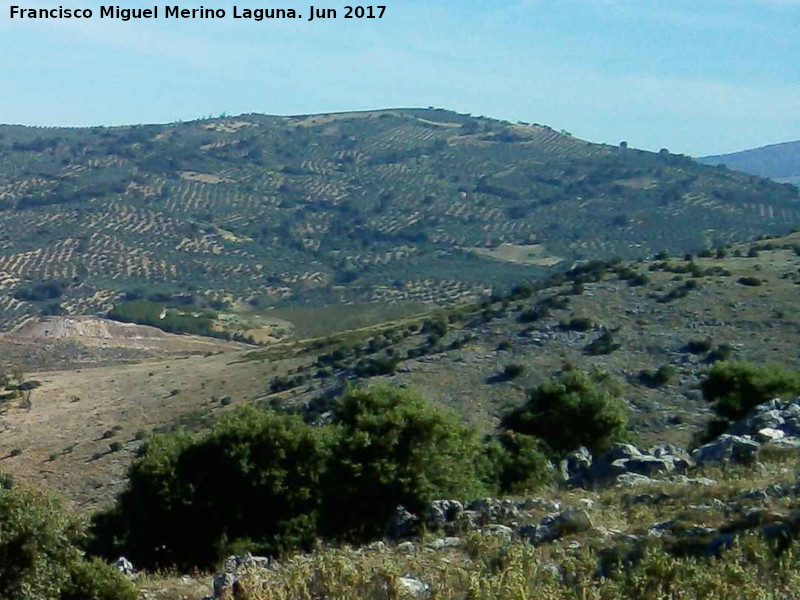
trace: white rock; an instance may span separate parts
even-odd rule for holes
[[[771,428],[763,428],[757,432],[756,437],[759,442],[765,443],[779,440],[785,437],[784,432],[780,430]]]
[[[513,537],[513,533],[514,533],[512,528],[501,524],[489,524],[484,527],[483,531],[488,534],[497,536],[510,538]]]
[[[135,569],[133,564],[127,559],[123,556],[121,556],[113,563],[113,567],[114,567],[123,575],[127,577],[132,577],[135,573]]]
[[[401,553],[408,554],[415,552],[416,548],[413,542],[406,541],[397,545],[397,551]]]
[[[430,585],[418,579],[407,576],[399,579],[397,583],[398,591],[407,596],[413,598],[428,598],[431,590]]]
[[[433,540],[427,544],[428,548],[435,550],[441,550],[447,548],[454,548],[462,546],[465,543],[463,539],[456,537],[447,537]]]

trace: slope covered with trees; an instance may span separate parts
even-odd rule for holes
[[[122,293],[141,287],[167,294],[191,293],[219,306],[248,302],[258,306],[349,301],[453,302],[500,285],[547,273],[586,258],[641,257],[664,250],[679,252],[787,230],[800,219],[797,188],[746,175],[700,165],[686,157],[588,143],[543,126],[516,124],[430,109],[293,117],[253,115],[162,125],[77,129],[0,127],[0,326],[8,328],[31,314],[76,314],[109,310]]]

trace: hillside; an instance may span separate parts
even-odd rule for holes
[[[27,373],[26,380],[39,382],[26,404],[14,398],[3,403],[2,470],[60,493],[84,511],[107,504],[125,482],[126,468],[147,432],[200,427],[237,405],[254,403],[282,410],[299,410],[312,419],[321,418],[346,384],[369,384],[384,380],[400,387],[415,387],[434,403],[454,409],[466,421],[489,433],[497,426],[500,415],[525,401],[525,390],[548,379],[568,362],[584,369],[599,366],[623,380],[625,401],[632,414],[632,431],[643,444],[671,442],[686,446],[711,414],[698,389],[700,379],[713,361],[725,358],[798,367],[797,334],[800,318],[797,296],[800,267],[800,233],[701,256],[664,258],[636,263],[595,263],[554,279],[537,289],[519,287],[511,294],[362,327],[316,339],[284,341],[263,349],[147,361],[136,364]],[[520,365],[519,372],[506,371],[510,365]]]
[[[192,315],[172,313],[171,320],[182,323],[209,309],[222,319],[245,312],[259,320],[266,307],[361,302],[453,304],[520,280],[544,275],[587,258],[639,258],[665,250],[678,253],[768,234],[783,234],[800,221],[798,190],[756,177],[699,165],[687,157],[593,144],[543,126],[514,124],[438,110],[402,110],[297,117],[243,116],[164,125],[78,129],[0,127],[0,328],[8,329],[39,313],[82,315],[108,311],[124,295],[137,300],[144,293],[170,299],[177,293],[191,305]],[[251,335],[251,324],[222,328],[204,321],[189,331]],[[159,312],[161,305],[141,309]]]
[[[723,164],[732,169],[743,172],[773,179],[780,182],[800,185],[800,141],[771,145],[729,154],[703,157],[698,160],[702,163],[709,165],[718,165]]]

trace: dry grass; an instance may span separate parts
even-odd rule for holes
[[[545,501],[559,501],[563,507],[587,507],[595,527],[589,532],[570,536],[551,544],[535,547],[521,540],[478,532],[464,533],[461,547],[435,551],[427,546],[434,536],[430,533],[410,546],[393,544],[360,548],[321,545],[314,553],[294,555],[264,568],[246,572],[226,600],[400,600],[413,597],[402,579],[411,577],[429,586],[430,600],[559,600],[664,599],[699,600],[752,598],[760,600],[800,598],[800,549],[795,547],[776,558],[772,546],[752,533],[746,533],[719,558],[676,557],[663,551],[658,540],[646,534],[656,524],[674,520],[679,531],[698,526],[717,527],[734,522],[753,508],[772,515],[785,515],[800,508],[797,497],[741,499],[742,493],[780,483],[786,488],[796,485],[800,458],[797,452],[765,452],[759,467],[710,468],[692,475],[713,478],[718,482],[711,487],[664,482],[633,488],[608,488],[593,492],[553,488],[541,490],[535,495]],[[139,588],[148,592],[147,598],[197,600],[203,595],[188,596],[191,585],[177,577],[143,579]],[[608,549],[630,550],[632,535],[641,540],[643,552],[621,569]],[[528,511],[513,520],[519,523],[537,523],[545,513],[543,509]],[[634,500],[647,496],[663,498],[657,501]]]

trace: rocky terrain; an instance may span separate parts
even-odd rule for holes
[[[720,556],[744,540],[788,541],[800,534],[800,483],[796,478],[800,440],[800,399],[768,402],[731,427],[729,433],[691,453],[671,445],[645,449],[621,443],[608,454],[593,459],[585,448],[569,455],[560,465],[553,465],[562,483],[537,497],[485,498],[466,503],[453,499],[433,500],[422,514],[412,514],[400,505],[386,528],[385,539],[359,549],[331,548],[314,555],[301,554],[281,562],[251,555],[231,556],[215,576],[144,582],[142,596],[153,600],[178,591],[206,594],[206,599],[238,597],[245,589],[256,598],[283,598],[275,588],[298,593],[304,584],[312,594],[314,578],[325,579],[324,568],[332,568],[331,560],[369,568],[356,579],[363,588],[352,588],[353,598],[461,598],[450,569],[478,572],[482,558],[476,550],[532,548],[540,570],[569,588],[569,556],[591,556],[600,572],[612,568],[616,557],[632,557],[657,548],[669,555],[700,558]],[[122,557],[117,566],[134,581],[138,578],[135,567]],[[387,571],[388,565],[396,561],[399,571]],[[794,598],[793,592],[785,588],[783,598]]]

